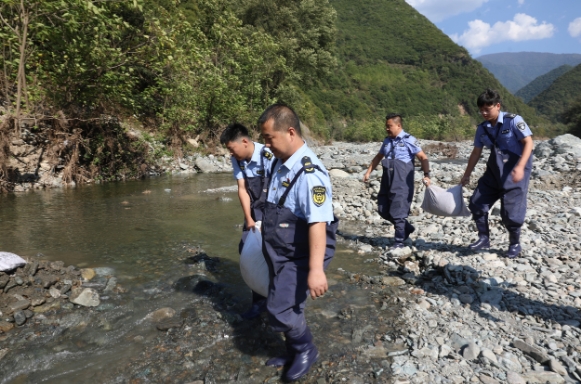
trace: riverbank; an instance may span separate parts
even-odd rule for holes
[[[349,245],[366,266],[375,272],[337,270],[335,262],[330,267],[331,294],[321,300],[309,301],[308,317],[321,348],[321,359],[303,382],[314,383],[352,382],[357,383],[425,383],[504,382],[515,383],[576,382],[580,363],[581,281],[581,247],[579,235],[581,198],[579,170],[581,153],[577,138],[563,137],[536,144],[534,169],[528,201],[529,209],[523,232],[524,257],[511,261],[501,257],[508,241],[496,207],[491,214],[492,250],[474,255],[466,252],[465,246],[476,237],[470,218],[440,218],[423,213],[420,208],[424,190],[418,180],[410,220],[417,228],[403,252],[396,254],[386,251],[392,241],[393,229],[374,212],[380,174],[375,172],[369,185],[359,181],[380,144],[339,144],[315,149],[332,173],[335,213],[342,218],[341,242]],[[140,357],[125,360],[112,372],[98,372],[99,382],[131,379],[137,382],[280,382],[281,371],[262,366],[268,357],[283,350],[283,343],[277,336],[266,332],[266,318],[243,323],[234,315],[246,307],[229,288],[228,279],[214,277],[233,266],[201,260],[189,265],[184,262],[191,256],[172,251],[179,260],[179,279],[165,274],[154,287],[150,284],[120,297],[113,311],[102,312],[88,308],[75,317],[60,317],[55,310],[42,325],[42,331],[27,323],[6,333],[0,347],[4,366],[22,369],[27,359],[18,359],[39,341],[33,334],[62,333],[66,352],[78,350],[65,333],[83,331],[78,335],[84,344],[100,343],[101,337],[88,334],[87,324],[100,324],[96,328],[113,329],[116,338],[142,350]],[[452,144],[421,142],[432,161],[432,181],[443,188],[459,181],[471,148],[468,142]],[[155,310],[169,308],[165,330],[145,318],[153,311],[141,311],[135,324],[121,332],[114,327],[127,321],[127,311],[139,311],[139,304],[124,298],[134,298],[160,304]],[[464,196],[468,197],[485,164],[482,159]],[[127,196],[121,203],[125,210],[136,203]],[[155,328],[155,334],[140,339],[145,330]],[[213,188],[214,192],[223,194],[225,190]],[[216,275],[207,271],[215,267]]]
[[[377,179],[365,186],[357,180],[375,148],[371,145],[338,149],[351,164],[347,174],[334,171],[334,202],[336,211],[344,217],[359,222],[341,233],[360,252],[376,256],[379,270],[406,281],[406,287],[413,297],[401,312],[402,334],[408,348],[405,354],[395,357],[390,367],[396,383],[560,383],[581,381],[581,278],[579,274],[581,267],[581,139],[569,136],[563,136],[546,142],[536,143],[534,166],[528,198],[528,210],[522,236],[524,255],[514,260],[503,258],[509,238],[501,223],[499,205],[495,206],[491,215],[492,247],[489,252],[473,254],[466,250],[466,245],[475,239],[476,231],[470,218],[442,218],[423,213],[420,207],[424,191],[424,187],[416,188],[410,221],[416,228],[404,250],[393,252],[387,250],[392,240],[393,227],[380,219],[374,211],[374,200],[380,186]],[[429,151],[432,145],[445,147],[439,143],[423,143],[430,153],[433,183],[442,187],[450,187],[461,179],[465,166],[452,159],[444,161],[445,152]],[[485,167],[483,158],[474,172],[470,188],[465,188],[464,197],[468,196]],[[471,151],[469,143],[456,144],[458,159],[466,159]],[[321,156],[334,158],[330,152]],[[417,171],[416,181],[422,176]]]

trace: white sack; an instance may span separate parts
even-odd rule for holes
[[[424,198],[421,207],[425,212],[440,216],[470,216],[471,214],[464,202],[462,195],[462,186],[459,184],[446,190],[442,188],[432,185],[425,190]]]
[[[6,252],[0,252],[0,271],[9,271],[14,269],[25,265],[26,261],[18,255],[12,253]]]
[[[268,297],[269,277],[269,269],[262,252],[262,238],[261,231],[249,229],[240,257],[240,266],[241,274],[246,284],[255,292],[265,297]]]

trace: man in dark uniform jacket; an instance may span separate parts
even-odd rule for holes
[[[244,215],[244,224],[242,237],[239,246],[240,253],[249,230],[260,230],[259,226],[255,228],[262,219],[265,197],[265,181],[274,157],[271,151],[263,145],[251,140],[246,127],[238,123],[232,123],[221,134],[220,141],[230,150],[234,177],[237,181],[239,198]],[[244,319],[251,319],[256,317],[266,310],[266,298],[253,291],[252,296],[252,307],[241,315]]]
[[[395,232],[393,248],[404,248],[404,242],[415,229],[407,220],[414,192],[414,157],[419,158],[424,175],[423,182],[426,186],[430,185],[429,161],[427,156],[417,144],[416,138],[404,131],[402,126],[403,122],[401,115],[393,113],[386,116],[386,123],[385,127],[387,135],[378,153],[373,159],[362,181],[367,182],[371,173],[381,161],[383,171],[380,190],[378,196],[378,212],[382,218],[386,219],[394,225]]]
[[[478,184],[470,200],[469,208],[472,213],[478,232],[478,239],[468,246],[474,251],[490,248],[490,240],[488,218],[488,212],[497,200],[501,199],[501,215],[502,221],[509,234],[509,246],[505,256],[509,258],[515,258],[519,256],[522,250],[520,243],[521,228],[525,219],[527,203],[527,195],[532,165],[532,151],[533,147],[532,132],[521,116],[501,111],[501,98],[497,91],[488,89],[477,98],[477,104],[485,121],[478,126],[475,137],[473,150],[470,156],[464,175],[461,180],[462,185],[467,185],[470,180],[470,176],[481,155],[484,146],[491,150],[484,175],[479,179]]]
[[[263,220],[263,252],[270,267],[270,280],[267,304],[270,326],[274,331],[285,333],[288,356],[271,358],[266,364],[272,366],[290,365],[285,374],[285,380],[294,381],[305,375],[318,358],[318,351],[313,342],[313,337],[306,323],[304,311],[308,294],[314,299],[324,294],[328,289],[327,279],[324,271],[335,254],[335,235],[338,223],[333,214],[331,181],[325,167],[303,140],[298,117],[290,107],[280,104],[274,104],[265,110],[258,122],[266,145],[276,157],[269,182]]]

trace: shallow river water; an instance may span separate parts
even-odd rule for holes
[[[266,318],[241,323],[234,315],[249,305],[250,292],[240,277],[237,248],[240,237],[241,212],[236,192],[209,193],[205,190],[235,185],[231,176],[222,174],[163,177],[137,181],[33,192],[17,196],[0,196],[0,251],[12,252],[31,259],[61,260],[79,267],[108,267],[125,293],[102,298],[101,305],[95,308],[81,308],[65,314],[49,313],[0,337],[0,349],[9,350],[0,361],[0,383],[163,382],[265,382],[277,382],[281,371],[257,369],[281,345],[275,335],[264,336],[262,342],[253,341],[266,333]],[[345,348],[373,342],[378,333],[390,333],[394,325],[384,319],[391,315],[377,310],[382,302],[358,286],[341,271],[377,275],[377,264],[365,261],[377,255],[360,255],[340,244],[328,272],[330,291],[325,298],[309,302],[307,310],[321,344],[321,353],[346,357]],[[180,331],[158,331],[147,317],[149,313],[164,307],[174,308],[184,324]],[[220,260],[218,268],[201,268],[184,263],[200,248],[209,256]],[[328,369],[335,363],[324,361],[311,380],[323,379],[329,382],[358,370],[354,368],[333,373]],[[193,286],[206,279],[220,289],[193,292]],[[365,371],[382,372],[381,364],[367,362]],[[368,327],[379,316],[383,325]]]

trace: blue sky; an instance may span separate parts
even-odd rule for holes
[[[475,57],[486,54],[502,52],[522,52],[581,53],[581,0],[405,0],[430,20],[457,43],[463,46]]]

